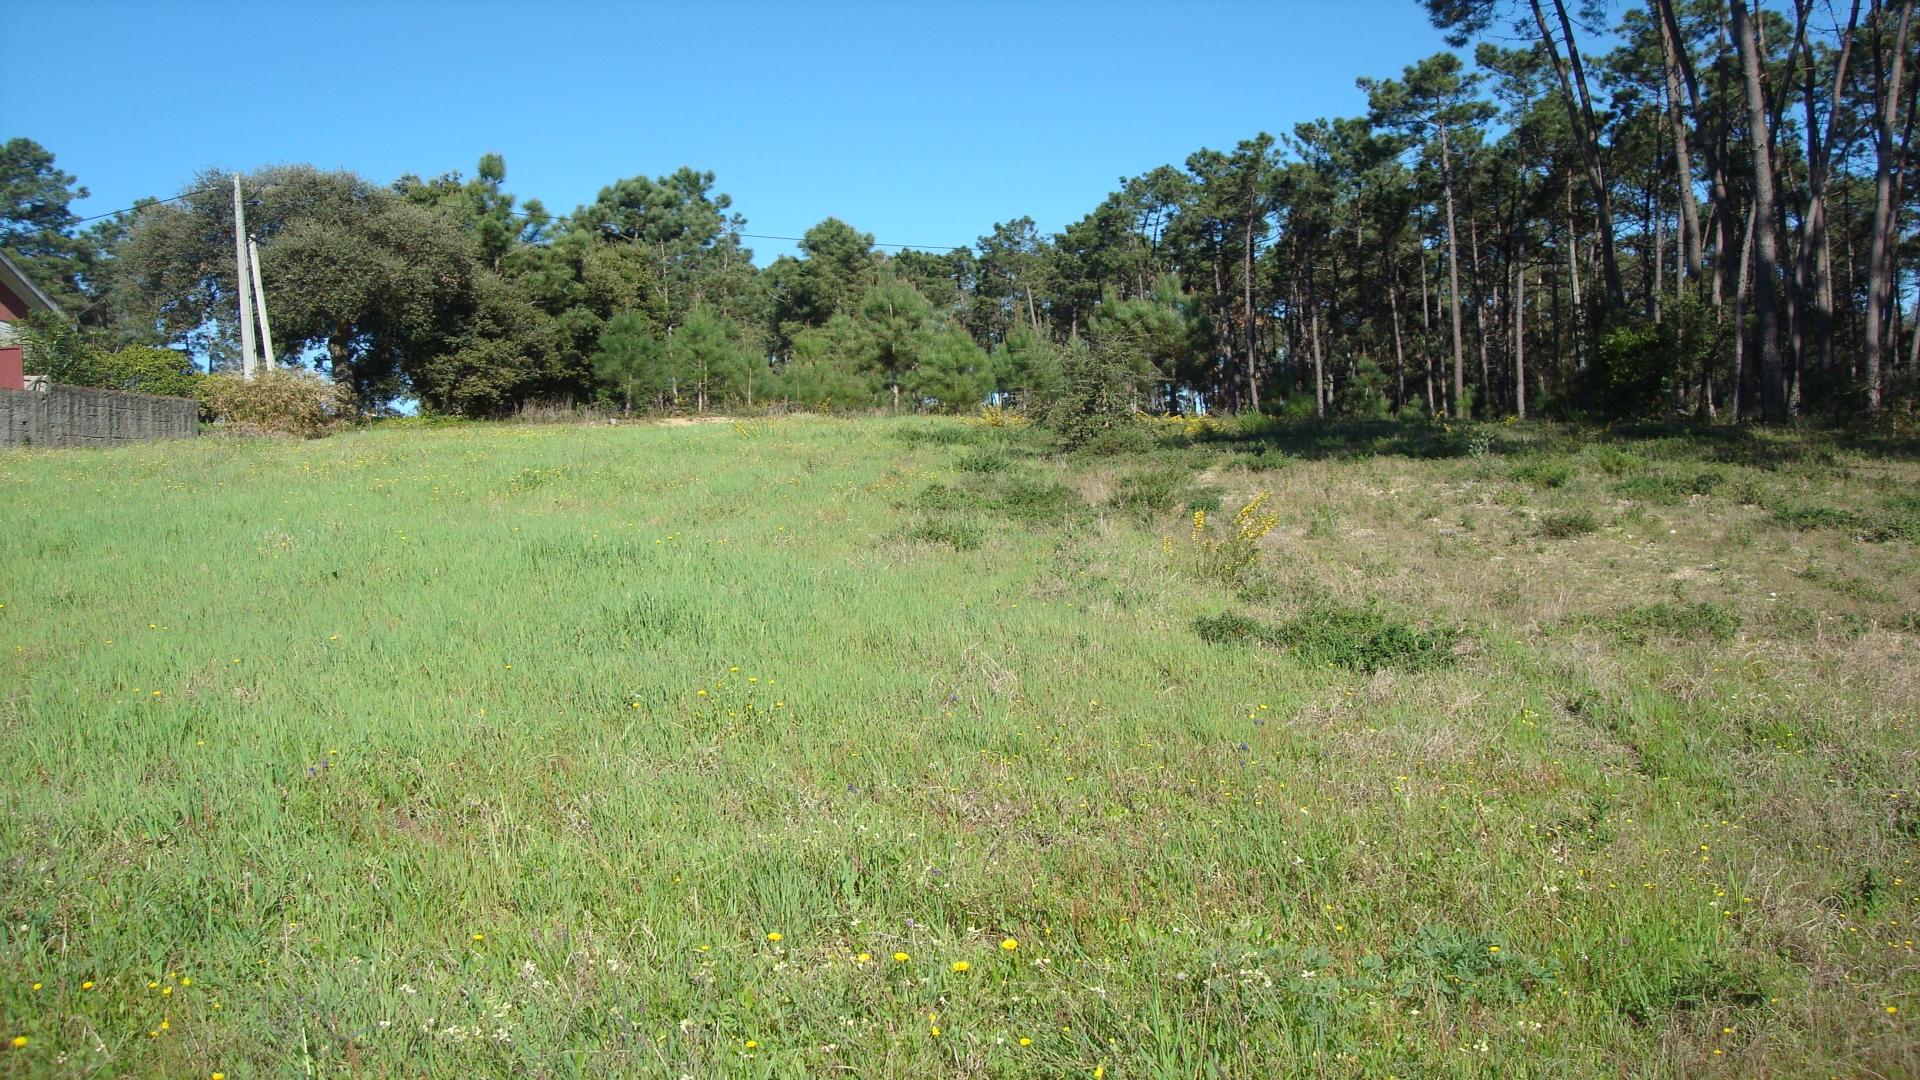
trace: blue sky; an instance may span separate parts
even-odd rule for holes
[[[620,4],[390,3],[126,4],[12,0],[7,25],[6,67],[0,86],[0,138],[24,135],[43,143],[93,194],[75,207],[84,215],[122,208],[141,196],[175,194],[199,167],[250,168],[287,161],[346,168],[385,183],[404,173],[470,172],[483,151],[506,156],[509,190],[566,213],[621,176],[663,174],[685,164],[713,171],[752,232],[794,235],[832,214],[889,243],[968,244],[997,222],[1029,215],[1051,232],[1084,215],[1125,176],[1312,118],[1361,112],[1355,76],[1397,74],[1403,65],[1445,46],[1414,0],[1345,0],[1256,4]],[[792,245],[750,240],[762,264]]]

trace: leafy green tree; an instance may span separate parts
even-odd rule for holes
[[[800,329],[823,326],[838,312],[849,310],[879,279],[879,258],[874,251],[872,234],[861,233],[836,218],[829,218],[806,231],[799,245],[803,258],[781,257],[767,270],[773,292],[773,320],[782,338],[789,341]]]
[[[753,381],[758,366],[739,343],[739,329],[703,305],[695,305],[686,322],[669,337],[667,352],[679,398],[683,403],[690,397],[697,412],[703,413],[713,404],[738,400],[751,401],[754,390]]]
[[[927,342],[923,332],[932,313],[932,305],[911,286],[889,275],[866,292],[857,305],[857,321],[864,337],[863,364],[889,392],[893,408],[898,408],[901,391]]]
[[[502,416],[528,400],[568,399],[585,381],[584,376],[558,348],[555,323],[499,275],[481,269],[473,278],[471,291],[459,311],[450,318],[453,329],[403,364],[410,385],[423,404],[434,411],[473,416]]]
[[[956,328],[928,329],[922,334],[914,367],[908,377],[912,394],[921,404],[942,412],[969,412],[983,403],[994,385],[990,358],[965,332]]]
[[[838,314],[821,327],[803,329],[792,338],[787,359],[779,366],[774,393],[790,401],[813,409],[845,409],[870,408],[878,405],[887,391],[876,384],[872,373],[862,364],[867,345],[865,332],[851,316]]]
[[[70,210],[71,201],[88,197],[87,188],[78,186],[76,177],[57,168],[54,155],[32,139],[14,138],[0,144],[0,249],[72,316],[81,318],[88,307],[91,282],[101,256],[91,237],[75,231],[80,217]]]
[[[528,200],[523,209],[516,211],[517,197],[504,191],[506,165],[503,156],[489,152],[480,157],[474,178],[464,181],[459,173],[449,173],[426,182],[413,175],[402,176],[393,186],[408,201],[448,211],[470,228],[474,236],[480,261],[488,268],[498,272],[507,256],[518,246],[544,242],[552,221],[539,199]]]
[[[434,210],[408,202],[395,192],[347,172],[324,172],[308,166],[279,166],[246,176],[249,227],[260,237],[261,268],[276,344],[284,355],[297,355],[310,346],[324,347],[332,374],[365,407],[405,392],[418,368],[450,347],[473,311],[476,267],[472,248],[460,225]],[[230,175],[211,171],[197,176],[181,200],[138,211],[116,258],[152,317],[171,341],[216,355],[234,356],[237,312]]]
[[[636,401],[645,402],[662,398],[672,386],[672,371],[667,367],[666,349],[646,319],[636,314],[629,313],[613,316],[599,335],[599,346],[592,359],[593,371],[598,380],[617,395],[624,411],[630,411]]]
[[[1037,415],[1043,413],[1061,391],[1062,374],[1058,348],[1041,333],[1031,328],[1020,327],[1012,331],[995,355],[996,388],[1008,397],[1011,404]]]

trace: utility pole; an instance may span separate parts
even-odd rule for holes
[[[258,313],[261,354],[261,370],[271,373],[274,369],[275,353],[270,330],[257,246],[254,239],[250,235],[247,242],[253,297]]]
[[[242,339],[243,376],[250,381],[255,375],[256,347],[254,325],[254,313],[250,285],[251,274],[248,255],[249,241],[245,228],[240,176],[236,173],[233,177],[233,204],[236,250],[236,278]]]

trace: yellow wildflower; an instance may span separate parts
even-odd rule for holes
[[[1018,948],[1018,943],[1016,939],[1009,937],[1002,940],[1000,947],[1004,950],[1011,952]]]
[[[970,962],[963,960],[952,963],[952,970],[957,973],[964,973],[970,970]]]

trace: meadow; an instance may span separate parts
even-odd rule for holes
[[[1920,456],[1912,442],[1790,431],[1158,422],[1146,446],[1120,453],[1057,455],[1037,432],[975,421],[797,416],[689,426],[380,425],[316,441],[229,438],[0,456],[0,915],[0,1077],[536,1076],[1453,1077],[1920,1076],[1920,825],[1914,752],[1920,744]]]

